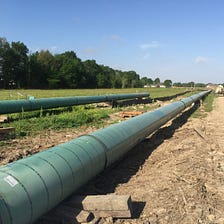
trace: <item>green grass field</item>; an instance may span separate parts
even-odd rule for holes
[[[15,89],[11,90],[0,90],[0,100],[4,100],[23,99],[28,99],[30,95],[36,98],[40,98],[59,97],[74,96],[101,95],[111,94],[128,93],[149,92],[151,98],[159,97],[168,96],[183,92],[187,90],[190,90],[190,88],[137,88],[132,88],[128,89],[69,89],[47,90],[23,90],[19,89],[19,90]]]
[[[83,125],[88,126],[104,126],[105,123],[110,114],[123,110],[135,110],[132,108],[113,108],[109,107],[105,108],[99,108],[94,104],[89,105],[85,105],[62,108],[49,109],[44,111],[40,110],[38,111],[24,112],[12,114],[7,115],[9,116],[10,123],[4,124],[4,126],[11,126],[16,128],[16,136],[19,137],[30,135],[32,136],[49,129],[57,130],[67,128],[75,128],[79,127]],[[150,92],[150,98],[155,98],[159,97],[170,96],[180,93],[184,92],[190,89],[182,88],[142,88],[140,89],[100,89],[92,90],[94,89],[72,90],[0,90],[0,99],[25,99],[30,96],[34,96],[35,98],[75,96],[112,94],[123,93]],[[156,108],[157,105],[151,104],[149,105],[145,105],[141,109],[143,112],[151,110]],[[184,97],[194,94],[192,93],[187,93]],[[139,105],[135,105],[135,109],[138,109]]]

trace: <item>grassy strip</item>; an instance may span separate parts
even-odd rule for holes
[[[211,112],[213,109],[213,102],[215,97],[215,93],[213,92],[212,91],[209,95],[208,94],[204,100],[204,108],[205,112]]]
[[[168,96],[180,93],[185,91],[189,89],[185,88],[131,88],[127,89],[79,89],[47,90],[0,90],[0,100],[4,100],[23,99],[28,99],[30,95],[36,98],[41,98],[60,97],[76,96],[99,95],[113,94],[132,93],[145,92],[149,92],[151,98]]]
[[[87,126],[95,126],[100,127],[107,123],[108,125],[108,120],[106,120],[109,116],[111,114],[121,110],[136,110],[144,112],[149,111],[158,107],[159,105],[155,104],[143,105],[136,105],[131,107],[119,108],[97,108],[95,103],[90,105],[78,106],[45,110],[18,113],[9,115],[10,123],[3,126],[10,126],[15,127],[16,131],[16,136],[19,137],[28,135],[33,136],[45,130],[50,130],[48,129],[57,130],[67,128],[76,128],[84,125]],[[165,89],[160,89],[161,92],[165,93]],[[109,123],[113,123],[118,121],[109,121]],[[169,91],[175,89],[168,89]],[[174,95],[174,92],[171,93]]]
[[[135,110],[145,112],[155,109],[160,106],[156,104],[142,105],[136,105],[123,108],[110,108],[100,108],[96,107],[96,104],[80,106],[75,106],[71,108],[60,108],[57,110],[53,110],[25,112],[14,114],[9,115],[10,123],[3,125],[8,126],[15,127],[17,137],[28,136],[33,136],[45,130],[61,130],[65,128],[76,128],[84,125],[88,127],[89,126],[94,126],[98,128],[102,126],[115,123],[119,121],[119,115],[117,120],[108,120],[111,114],[121,111],[129,110]]]
[[[94,124],[95,125],[101,125],[104,119],[109,118],[109,114],[111,109],[102,110],[94,108],[87,108],[83,106],[78,106],[73,108],[71,112],[64,112],[57,114],[52,114],[48,113],[44,114],[40,111],[39,116],[35,117],[30,116],[30,112],[13,115],[8,118],[12,121],[6,126],[11,126],[16,128],[16,136],[34,135],[37,133],[48,129],[57,130],[65,128],[72,128],[79,127],[83,125],[89,126]]]
[[[201,107],[192,114],[192,117],[195,118],[203,118],[207,116],[207,113],[211,112],[213,109],[213,102],[215,97],[215,93],[213,92],[212,92],[206,96],[203,100],[203,104],[202,107]]]

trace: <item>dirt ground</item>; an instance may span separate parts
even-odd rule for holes
[[[224,97],[219,97],[215,99],[213,111],[209,113],[205,118],[191,118],[190,115],[194,112],[194,108],[190,109],[161,128],[132,150],[124,158],[102,173],[83,187],[78,193],[81,194],[106,194],[110,193],[131,195],[133,202],[133,219],[101,219],[98,223],[135,224],[163,224],[167,223],[184,224],[224,224],[224,150],[223,146],[224,140],[223,136],[224,126]],[[32,154],[43,149],[60,143],[63,136],[66,141],[74,138],[82,134],[94,131],[94,127],[86,130],[78,130],[74,133],[66,132],[52,133],[48,133],[38,136],[33,139],[16,140],[5,147],[6,151],[1,146],[0,153],[0,160],[1,164],[5,164],[16,159],[22,158],[26,155]],[[204,110],[202,106],[199,110]]]
[[[224,125],[224,97],[215,98],[214,109],[206,118],[188,118],[194,109],[187,111],[152,135],[148,137],[145,141],[133,149],[123,160],[118,163],[111,169],[105,172],[93,181],[88,184],[82,192],[89,194],[104,194],[108,193],[125,194],[130,194],[134,203],[133,219],[121,219],[113,220],[113,223],[136,223],[165,224],[163,223],[188,224],[202,223],[211,224],[224,224],[224,150],[223,146],[224,140],[223,135]],[[102,223],[108,222],[103,219]]]

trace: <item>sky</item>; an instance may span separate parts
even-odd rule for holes
[[[59,0],[0,0],[0,37],[4,37],[9,41],[22,41],[32,52],[49,49],[54,54],[73,50],[81,60],[94,59],[99,64],[103,64],[124,71],[134,70],[142,77],[155,78],[159,77],[161,81],[170,79],[174,82],[188,82],[193,81],[199,83],[224,83],[224,0],[219,0]]]

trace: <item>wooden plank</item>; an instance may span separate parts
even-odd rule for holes
[[[94,217],[93,213],[82,210],[81,210],[77,216],[76,215],[76,219],[79,223],[88,222],[89,222],[94,219]]]
[[[121,117],[123,118],[128,117],[134,117],[139,115],[143,113],[144,112],[134,111],[125,111],[121,113]]]
[[[108,211],[104,210],[101,210],[97,211],[92,211],[94,214],[94,216],[104,218],[108,217],[119,218],[131,218],[132,216],[131,211],[129,210],[109,210],[111,211],[107,210]]]
[[[129,195],[120,195],[111,194],[107,195],[92,195],[84,196],[76,195],[70,198],[68,202],[69,204],[75,207],[90,211],[102,210],[105,211],[123,211],[131,210],[131,196]]]
[[[66,215],[75,218],[73,219],[79,222],[87,222],[91,221],[94,217],[94,215],[90,212],[82,210],[76,209],[78,208],[73,208],[65,206],[61,206],[57,207],[56,211],[62,214],[62,215],[64,214],[68,214]]]
[[[6,128],[0,128],[0,134],[7,134],[15,131],[15,128],[13,127],[8,127]]]

